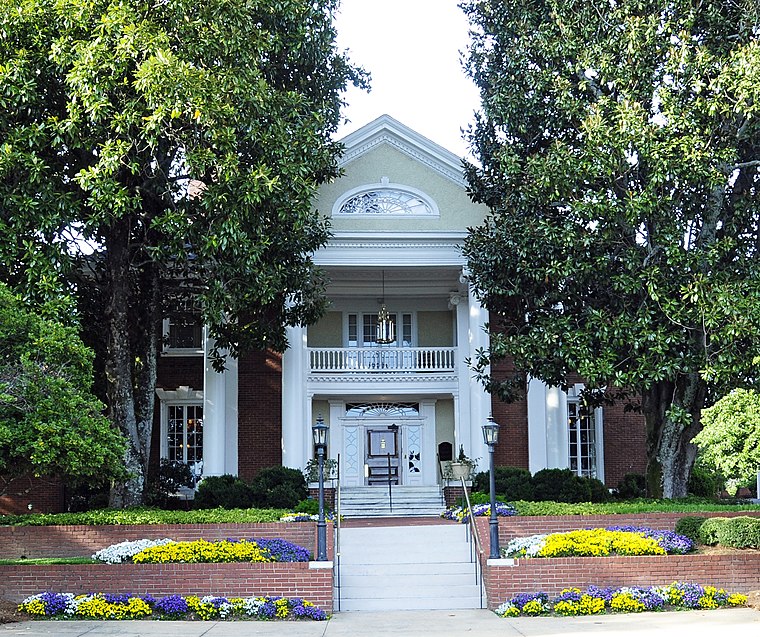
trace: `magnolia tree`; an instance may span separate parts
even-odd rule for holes
[[[74,328],[37,316],[4,286],[0,283],[0,495],[22,495],[33,483],[31,478],[58,479],[71,486],[79,484],[108,484],[108,480],[124,478],[124,439],[103,414],[104,406],[91,392],[92,376],[92,352],[83,345]]]
[[[309,256],[326,241],[327,228],[310,205],[317,185],[336,175],[338,146],[330,140],[340,121],[341,93],[351,81],[363,86],[365,79],[335,47],[332,19],[338,0],[149,1],[145,0],[0,0],[0,188],[2,277],[39,303],[75,293],[86,321],[103,345],[102,368],[110,416],[127,438],[126,466],[133,478],[111,492],[114,506],[142,501],[152,430],[157,356],[162,338],[161,321],[169,313],[200,311],[215,345],[209,353],[217,368],[247,348],[285,348],[285,326],[313,321],[322,310],[322,281]]]
[[[472,197],[491,208],[484,224],[472,229],[465,248],[473,285],[495,323],[490,349],[472,363],[488,388],[508,400],[524,387],[525,374],[562,387],[573,372],[584,376],[589,401],[609,398],[615,387],[637,395],[647,425],[649,493],[684,497],[696,451],[691,439],[700,431],[702,409],[729,387],[756,382],[759,370],[749,354],[760,349],[760,5],[754,0],[614,0],[601,5],[580,0],[502,1],[473,0],[462,3],[472,27],[472,42],[466,66],[481,91],[482,110],[468,136],[478,163],[466,168]],[[488,365],[504,357],[514,361],[516,376],[492,377]]]

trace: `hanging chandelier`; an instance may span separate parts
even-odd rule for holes
[[[395,326],[392,320],[385,304],[385,291],[384,270],[382,273],[382,305],[378,317],[376,329],[376,342],[379,344],[389,344],[395,342]]]

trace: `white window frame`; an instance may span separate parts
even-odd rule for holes
[[[204,409],[204,392],[201,390],[194,390],[187,386],[181,386],[174,390],[169,390],[157,389],[156,393],[160,401],[160,458],[165,460],[169,458],[168,441],[169,406],[198,406]],[[205,452],[205,430],[204,435],[203,446]],[[202,470],[196,477],[197,480],[202,473]]]
[[[373,311],[348,311],[343,313],[343,346],[347,348],[384,347],[376,343],[369,345],[363,345],[364,316],[377,316],[380,308]],[[410,348],[417,347],[417,321],[416,312],[404,311],[400,311],[389,309],[389,314],[396,317],[396,345],[393,347],[405,347]],[[410,344],[407,346],[399,344],[399,336],[403,337],[403,320],[404,315],[411,316],[411,335]],[[354,314],[357,317],[357,345],[350,345],[349,336],[349,317]],[[358,339],[361,335],[361,345]],[[399,325],[399,317],[402,322]]]
[[[604,483],[604,468],[603,407],[597,407],[592,410],[591,415],[594,421],[594,442],[596,466],[595,474],[588,477],[595,477]],[[569,405],[572,403],[577,404],[579,409],[582,405],[581,394],[585,386],[581,383],[578,383],[568,389],[565,409],[566,427],[566,446],[568,455],[567,458],[568,468],[570,468],[570,434],[569,427],[570,409]],[[578,467],[575,471],[576,475],[583,476],[580,459],[580,454],[579,459]],[[577,441],[575,445],[580,446],[580,441]]]
[[[205,328],[201,325],[200,348],[183,348],[171,347],[169,340],[171,317],[167,317],[163,319],[163,326],[162,330],[163,336],[163,344],[162,355],[167,356],[204,356],[204,350]]]

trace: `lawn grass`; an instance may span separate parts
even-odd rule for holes
[[[62,565],[104,563],[88,557],[63,557],[61,558],[35,558],[29,559],[25,558],[15,559],[0,559],[0,566],[17,565]]]

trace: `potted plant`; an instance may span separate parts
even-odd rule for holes
[[[318,482],[318,460],[314,458],[308,461],[304,470],[303,471],[306,482],[311,484]],[[325,481],[337,479],[337,472],[338,466],[337,459],[325,458],[323,467],[324,477]]]
[[[447,468],[445,477],[448,479],[459,480],[469,480],[470,476],[477,466],[477,459],[474,460],[466,456],[462,445],[460,445],[459,453],[457,458],[449,463]]]

